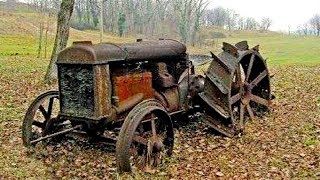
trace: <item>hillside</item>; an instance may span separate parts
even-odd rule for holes
[[[288,35],[272,32],[265,32],[231,31],[222,30],[218,28],[206,28],[201,30],[201,33],[205,39],[203,41],[211,43],[204,43],[205,45],[187,48],[190,53],[195,53],[208,54],[209,51],[218,52],[220,51],[222,42],[235,43],[246,39],[252,47],[260,43],[261,46],[261,51],[264,57],[268,58],[271,65],[286,64],[316,64],[320,63],[319,52],[320,47],[319,38],[315,37],[303,37],[292,35]],[[5,9],[6,8],[0,8],[0,55],[10,55],[14,54],[27,55],[36,55],[37,43],[39,20],[40,20],[39,15],[26,7],[24,7],[24,10],[11,12]],[[69,44],[73,41],[80,40],[90,40],[95,43],[99,43],[99,32],[95,31],[82,31],[71,29]],[[106,42],[120,43],[123,42],[131,42],[135,40],[133,36],[122,38],[119,37],[114,34],[106,33],[102,39]],[[49,28],[49,44],[53,43],[55,32],[55,19],[54,17],[49,20],[51,25]],[[223,34],[224,38],[212,38],[213,34],[218,32]],[[140,35],[139,37],[147,38]]]
[[[27,7],[23,5],[23,9],[15,10],[9,10],[5,8],[4,4],[0,2],[0,56],[12,55],[18,54],[23,56],[28,55],[34,56],[37,52],[39,31],[39,23],[42,17],[39,17],[39,14],[33,11]],[[99,32],[91,31],[81,31],[71,28],[70,32],[70,36],[69,43],[70,44],[74,41],[85,40],[89,40],[98,43],[100,38]],[[49,50],[51,50],[55,35],[56,29],[56,22],[55,17],[51,17],[48,21],[45,17],[44,21],[45,23],[49,22],[48,38]],[[115,35],[109,33],[105,33],[103,39],[107,42],[119,43],[124,42],[134,41],[134,38],[130,37],[119,38]]]

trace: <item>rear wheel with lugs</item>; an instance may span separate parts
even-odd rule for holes
[[[259,46],[249,49],[247,42],[243,41],[234,46],[227,43],[223,43],[223,52],[217,56],[212,53],[213,60],[206,74],[205,88],[203,93],[199,95],[204,101],[206,106],[205,110],[206,112],[205,119],[211,127],[228,136],[233,136],[244,130],[245,118],[247,116],[253,119],[257,116],[261,115],[268,110],[271,98],[269,73],[265,61],[259,53]]]
[[[159,165],[166,156],[171,156],[173,148],[174,138],[172,123],[170,117],[163,106],[154,100],[146,100],[134,107],[127,116],[117,139],[116,150],[117,165],[119,172],[131,172],[133,167],[143,170],[151,169]]]

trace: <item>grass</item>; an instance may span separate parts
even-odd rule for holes
[[[311,65],[320,64],[320,37],[308,37],[291,35],[287,35],[270,32],[266,33],[252,32],[234,32],[234,35],[230,35],[226,38],[216,39],[217,44],[213,48],[209,47],[197,48],[191,47],[191,52],[197,53],[206,54],[210,51],[217,52],[215,53],[221,52],[221,46],[222,42],[227,42],[233,44],[244,40],[248,41],[250,47],[254,47],[256,45],[260,45],[260,51],[264,58],[268,58],[268,64],[273,65]]]
[[[247,40],[252,48],[257,44],[261,45],[260,51],[264,58],[268,58],[268,64],[272,66],[277,65],[315,65],[320,64],[320,44],[319,42],[320,38],[314,37],[301,37],[277,34],[271,33],[270,35],[266,34],[265,36],[254,36],[257,34],[253,32],[251,36],[241,37],[241,34],[236,37],[219,39],[219,45],[212,47],[188,47],[188,53],[196,53],[207,54],[210,50],[217,53],[222,51],[220,50],[222,42],[235,43],[243,40]],[[36,36],[14,35],[0,34],[0,56],[10,56],[14,55],[25,56],[36,56],[37,52],[37,46],[38,40]],[[94,31],[89,31],[81,32],[73,29],[70,36],[69,45],[74,41],[86,40],[90,40],[94,43],[99,43],[99,33]],[[104,39],[108,42],[118,43],[131,42],[135,42],[133,37],[120,38],[112,34],[105,34]],[[50,35],[49,40],[49,44],[53,43],[54,38]],[[48,46],[48,55],[51,52],[52,46]]]
[[[320,50],[320,44],[319,42],[320,38],[316,37],[306,37],[289,35],[275,34],[272,34],[264,36],[258,37],[253,36],[245,38],[252,45],[261,44],[261,51],[264,56],[268,58],[268,63],[272,65],[302,64],[304,65],[319,64],[320,62],[320,53],[319,48]],[[230,38],[228,42],[236,42],[244,38],[231,38]]]
[[[37,39],[33,36],[13,35],[1,35],[0,33],[0,56],[17,56],[15,55],[24,56],[34,56],[35,58],[37,51]]]

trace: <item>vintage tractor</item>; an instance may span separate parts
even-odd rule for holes
[[[23,144],[30,147],[41,141],[59,137],[64,134],[70,133],[85,134],[92,141],[116,145],[117,169],[121,172],[131,171],[132,167],[142,168],[146,166],[157,166],[165,156],[171,156],[174,143],[173,121],[178,122],[187,121],[188,118],[201,113],[208,125],[225,135],[232,137],[242,132],[247,114],[252,118],[268,110],[271,98],[269,73],[265,61],[259,53],[258,45],[251,50],[245,41],[239,43],[234,46],[226,43],[223,44],[223,52],[216,56],[212,54],[210,67],[204,76],[196,75],[192,61],[193,56],[186,54],[186,46],[175,40],[162,40],[155,41],[141,41],[129,44],[119,44],[103,43],[94,45],[90,42],[76,42],[70,47],[65,49],[59,54],[57,63],[58,73],[59,91],[49,91],[36,98],[27,111],[23,123],[22,130]]]

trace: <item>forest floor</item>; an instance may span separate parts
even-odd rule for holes
[[[115,155],[111,148],[92,145],[85,141],[76,140],[67,138],[60,143],[56,143],[45,145],[40,143],[35,149],[27,149],[22,145],[21,134],[22,120],[27,108],[35,97],[46,90],[56,89],[56,85],[50,86],[43,84],[42,80],[46,65],[42,60],[28,57],[12,56],[0,57],[0,135],[0,179],[32,178],[36,179],[57,178],[71,179],[69,178],[118,179],[134,178],[139,179],[186,179],[215,178],[229,179],[276,178],[320,178],[320,65],[305,66],[301,65],[293,65],[273,66],[269,69],[276,75],[272,80],[272,88],[276,98],[273,102],[272,111],[265,117],[256,119],[247,123],[245,133],[242,137],[230,139],[215,133],[199,120],[192,122],[186,126],[175,130],[175,143],[173,156],[167,159],[163,166],[153,173],[136,172],[132,175],[121,176],[116,172]]]

